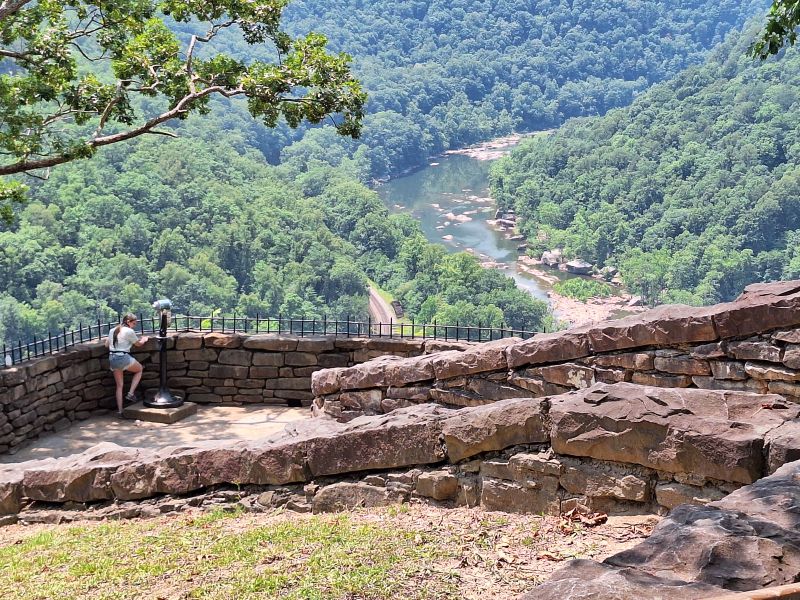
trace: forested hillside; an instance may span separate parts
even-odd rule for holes
[[[750,281],[800,277],[800,54],[795,48],[762,64],[745,56],[756,30],[751,28],[743,35],[734,35],[701,66],[690,68],[668,83],[656,85],[627,108],[614,111],[604,117],[571,121],[551,136],[531,140],[493,168],[493,188],[502,205],[515,208],[524,221],[522,227],[536,251],[562,246],[568,256],[577,256],[597,264],[619,266],[628,285],[651,302],[706,304],[733,298]]]
[[[367,276],[409,296],[411,316],[418,314],[421,303],[413,298],[438,296],[443,302],[426,317],[448,317],[542,328],[548,308],[516,288],[510,277],[481,269],[474,258],[466,255],[445,256],[444,248],[426,243],[413,219],[390,215],[375,193],[353,178],[350,167],[317,167],[297,177],[287,169],[266,165],[247,133],[248,116],[233,109],[222,122],[195,117],[176,126],[180,139],[148,138],[101,151],[94,159],[62,166],[47,181],[34,184],[28,204],[11,230],[0,231],[0,343],[95,320],[115,318],[118,311],[150,312],[149,305],[157,296],[170,296],[178,311],[201,315],[217,314],[316,316],[367,318]]]
[[[328,37],[330,47],[353,55],[353,70],[370,96],[362,138],[354,143],[320,130],[293,133],[282,129],[266,135],[262,149],[270,161],[285,160],[301,168],[307,158],[338,164],[341,156],[357,156],[369,177],[384,177],[421,164],[432,154],[512,132],[552,127],[573,116],[601,114],[611,108],[624,106],[651,84],[669,78],[687,66],[701,62],[707,49],[723,40],[725,34],[768,6],[766,0],[694,0],[666,3],[659,0],[615,0],[593,1],[539,0],[291,0],[284,18],[289,32],[319,31]],[[229,37],[225,50],[250,51]],[[281,152],[281,146],[292,140],[296,142]]]
[[[241,101],[213,101],[209,114],[169,125],[180,139],[157,137],[122,143],[102,150],[91,159],[55,168],[47,181],[31,181],[28,206],[19,209],[11,226],[0,223],[0,342],[129,310],[145,310],[155,296],[171,296],[180,312],[212,313],[366,316],[366,277],[373,279],[403,300],[411,316],[426,320],[513,323],[516,327],[541,328],[547,310],[498,272],[480,269],[474,259],[428,244],[410,218],[390,217],[376,195],[361,184],[424,163],[430,154],[515,130],[550,127],[574,115],[596,114],[627,103],[648,86],[702,60],[705,50],[767,4],[764,0],[696,0],[669,5],[653,0],[590,2],[499,0],[416,1],[294,0],[286,11],[285,26],[291,31],[317,30],[329,36],[331,47],[354,55],[353,69],[371,95],[361,140],[338,137],[332,127],[268,128],[252,120]],[[254,50],[232,34],[213,40],[238,57],[271,56],[269,48]],[[192,26],[172,23],[186,42]],[[153,109],[146,99],[138,108],[143,116]]]

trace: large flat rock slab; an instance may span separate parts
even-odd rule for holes
[[[613,385],[597,384],[588,389],[551,398],[551,445],[557,453],[640,465],[666,472],[691,474],[695,477],[750,484],[766,474],[767,467],[764,455],[764,439],[767,434],[800,415],[800,406],[787,404],[781,396],[708,390],[663,388],[618,383]]]

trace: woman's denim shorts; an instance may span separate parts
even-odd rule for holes
[[[113,352],[109,354],[109,362],[110,370],[114,371],[119,370],[124,370],[135,363],[135,359],[130,354],[124,353],[115,353]]]

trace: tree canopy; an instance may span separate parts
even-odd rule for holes
[[[93,154],[98,148],[146,134],[171,132],[157,129],[159,125],[173,119],[183,119],[193,112],[207,113],[212,96],[245,97],[250,114],[272,128],[282,116],[292,128],[305,120],[315,124],[334,114],[339,116],[335,126],[339,133],[358,137],[366,97],[350,70],[350,56],[327,53],[325,37],[314,33],[293,37],[281,30],[281,16],[287,0],[69,0],[3,0],[0,4],[0,176],[34,172]],[[246,60],[223,53],[210,52],[205,49],[221,32],[235,28],[246,45],[270,45],[272,60]],[[8,218],[10,201],[20,200],[23,190],[20,181],[0,182],[0,204]],[[170,25],[189,24],[192,34],[179,37]],[[150,98],[148,103],[139,103],[137,98]]]

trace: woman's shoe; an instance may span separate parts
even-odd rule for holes
[[[137,401],[136,395],[130,392],[125,396],[124,403],[125,404],[130,405],[136,403]]]

